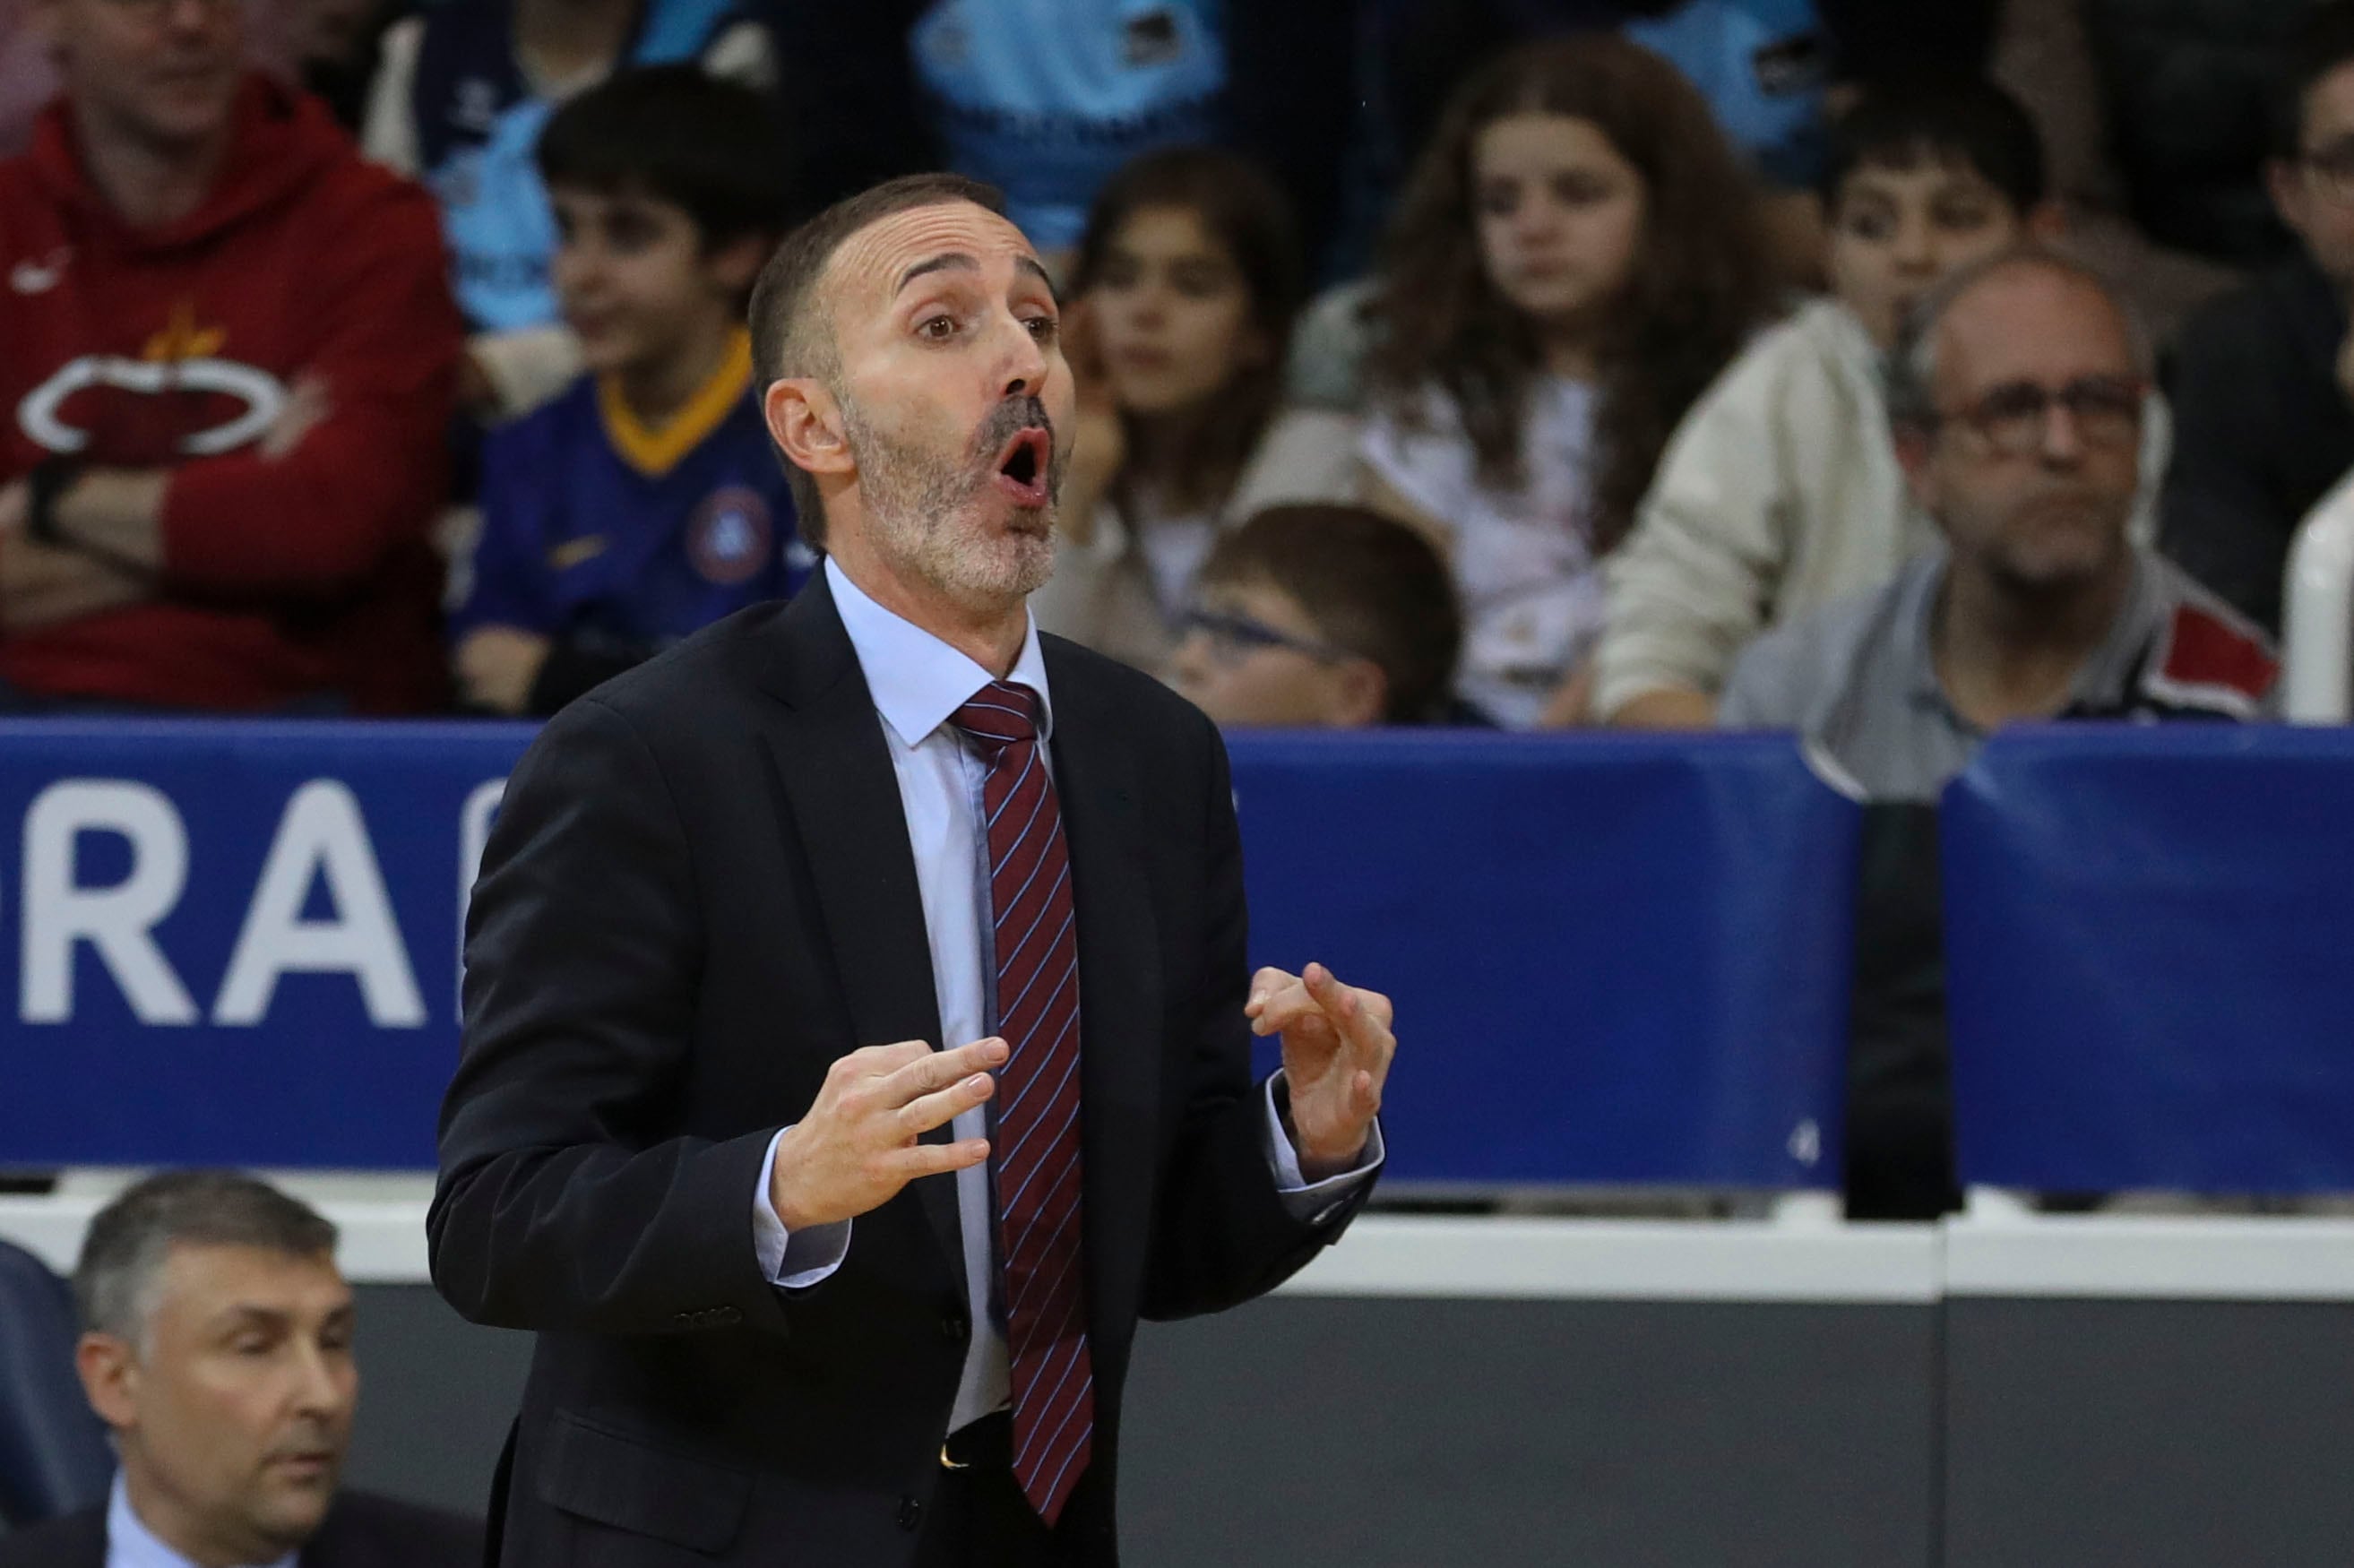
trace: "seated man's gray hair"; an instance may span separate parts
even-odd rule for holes
[[[101,1209],[90,1224],[72,1281],[83,1329],[143,1343],[163,1264],[173,1245],[250,1247],[298,1257],[332,1257],[337,1242],[337,1229],[310,1206],[252,1177],[230,1171],[190,1170],[161,1172],[133,1184]]]
[[[2145,382],[2155,378],[2155,357],[2146,328],[2111,283],[2099,271],[2041,245],[2027,244],[2010,248],[1962,268],[1923,296],[1906,314],[1886,364],[1886,391],[1890,423],[1897,429],[1928,430],[1938,422],[1935,387],[1937,368],[1938,328],[1954,304],[1990,276],[2017,269],[2039,270],[2082,282],[2108,300],[2125,326],[2136,372]]]

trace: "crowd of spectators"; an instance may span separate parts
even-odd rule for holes
[[[1081,412],[1066,442],[1057,574],[1034,602],[1042,626],[1165,674],[1225,724],[1790,728],[1863,799],[1918,808],[2001,723],[2070,715],[2264,717],[2290,535],[2354,462],[2354,0],[1312,0],[1055,5],[1041,0],[0,0],[0,710],[543,714],[740,606],[793,592],[818,559],[761,421],[744,305],[763,258],[801,215],[876,177],[938,165],[995,182],[1057,271]]]

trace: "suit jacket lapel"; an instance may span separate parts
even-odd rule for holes
[[[860,1046],[918,1039],[943,1045],[920,891],[887,740],[827,583],[821,574],[802,590],[777,623],[777,644],[759,683],[791,710],[769,739],[818,894],[824,930]],[[955,1277],[963,1278],[962,1250],[955,1182],[935,1178],[913,1185]],[[926,1141],[949,1141],[949,1128],[926,1134]]]
[[[1142,1249],[1150,1231],[1157,1157],[1162,1017],[1158,933],[1140,847],[1141,823],[1132,761],[1122,745],[1123,721],[1082,662],[1067,657],[1056,639],[1044,642],[1055,709],[1052,747],[1073,881],[1081,998],[1082,1137],[1086,1239],[1094,1314],[1099,1322],[1133,1320]]]

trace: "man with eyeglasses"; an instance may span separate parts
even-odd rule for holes
[[[1737,663],[1720,710],[1724,726],[1797,728],[1864,799],[1932,801],[1988,733],[2009,723],[2065,717],[2254,718],[2266,712],[2276,664],[2261,634],[2162,556],[2128,541],[2148,376],[2147,350],[2107,288],[2091,271],[2048,253],[2012,251],[1964,271],[1923,302],[1892,357],[1890,403],[1901,462],[1946,544],[1910,563],[1888,587],[1764,637]]]
[[[2184,327],[2168,387],[2176,418],[2176,454],[2161,505],[2161,541],[2168,555],[2265,629],[2278,632],[2287,548],[2302,518],[2354,465],[2354,334],[2349,334],[2349,290],[2354,287],[2354,2],[2335,0],[2314,8],[2292,37],[2276,103],[2275,156],[2266,171],[2274,206],[2301,244],[2294,258],[2210,304]]]
[[[1921,303],[1891,358],[1889,403],[1899,457],[1917,499],[1945,537],[1882,588],[1767,634],[1738,661],[1718,712],[1723,726],[1798,730],[1818,767],[1865,802],[1845,1147],[1848,1213],[1853,1218],[1927,1219],[1956,1205],[1934,802],[1989,733],[2010,722],[2060,718],[2249,719],[2267,713],[2276,665],[2261,635],[2163,557],[2129,541],[2147,387],[2147,352],[2115,300],[2094,273],[2049,253],[2010,251],[1962,271]]]

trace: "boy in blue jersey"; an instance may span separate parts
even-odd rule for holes
[[[694,61],[716,75],[766,89],[776,76],[775,50],[766,26],[748,16],[737,0],[467,0],[427,5],[387,32],[361,137],[366,155],[425,184],[440,207],[455,293],[470,335],[461,387],[461,407],[485,424],[527,412],[560,392],[580,371],[577,344],[561,326],[551,271],[557,228],[534,153],[547,121],[565,100],[623,69]]]
[[[792,503],[753,393],[743,305],[789,215],[768,101],[690,66],[664,66],[620,75],[571,101],[552,119],[536,152],[559,229],[553,272],[564,319],[578,339],[588,372],[547,407],[490,435],[482,458],[482,527],[470,590],[452,624],[455,673],[465,703],[482,712],[542,715],[702,626],[758,600],[790,595],[815,562],[795,534]]]

